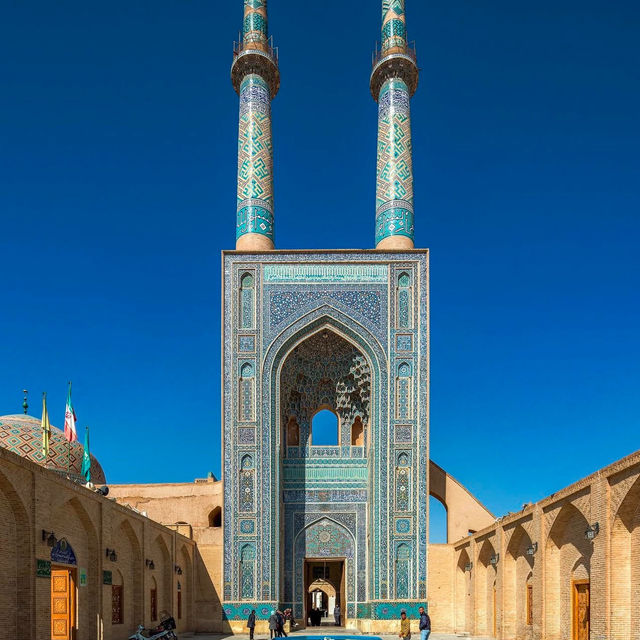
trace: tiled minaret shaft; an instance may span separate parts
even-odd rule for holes
[[[239,116],[237,198],[236,249],[251,251],[273,250],[274,246],[273,161],[270,102],[279,89],[279,75],[276,52],[270,45],[268,38],[267,0],[244,0],[243,38],[235,50],[231,73],[232,83],[239,96],[240,107]]]
[[[375,241],[377,249],[409,249],[414,247],[413,178],[410,109],[410,98],[417,88],[418,74],[415,53],[407,44],[404,0],[382,0],[382,19],[381,50],[374,62],[370,84],[372,96],[379,104],[377,160]]]

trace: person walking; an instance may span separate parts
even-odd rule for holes
[[[286,637],[288,635],[284,629],[284,625],[285,621],[284,614],[279,610],[277,610],[276,613],[278,620],[277,632],[278,637]]]
[[[254,640],[254,633],[256,621],[256,614],[255,609],[252,609],[250,614],[247,620],[247,625],[249,632],[250,640]]]
[[[429,615],[425,611],[424,607],[420,606],[419,609],[420,619],[419,624],[420,636],[420,640],[428,640],[429,636],[431,632],[431,623]]]
[[[277,636],[278,620],[275,610],[272,610],[269,619],[270,640]]]
[[[334,615],[335,625],[339,627],[341,626],[341,612],[340,607],[338,603],[337,602],[334,608]]]
[[[409,617],[408,619],[404,608],[401,613],[399,638],[407,640],[411,639],[410,622]]]

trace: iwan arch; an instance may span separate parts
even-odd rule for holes
[[[34,419],[11,416],[0,419],[0,526],[3,533],[0,562],[8,587],[0,590],[0,630],[5,637],[45,637],[51,625],[52,582],[35,575],[36,562],[50,554],[43,531],[54,531],[72,543],[88,579],[86,590],[79,590],[78,626],[68,629],[70,637],[127,639],[135,622],[155,623],[161,606],[172,610],[180,631],[244,631],[250,609],[258,611],[258,633],[263,633],[271,609],[291,607],[303,626],[314,599],[328,607],[340,603],[344,625],[364,632],[397,632],[401,608],[414,618],[419,605],[428,607],[435,630],[521,640],[640,639],[640,451],[521,511],[498,519],[429,456],[429,259],[427,250],[415,249],[410,100],[419,83],[415,53],[407,44],[404,0],[382,1],[382,48],[373,65],[370,87],[378,108],[378,150],[376,180],[375,250],[276,251],[270,107],[279,86],[278,60],[268,38],[266,0],[244,0],[243,40],[234,52],[231,79],[240,99],[236,247],[222,255],[223,291],[223,479],[207,478],[192,483],[111,486],[119,505],[36,465],[39,456],[24,447],[33,440]],[[429,496],[437,498],[447,508],[448,544],[429,544]],[[337,421],[337,439],[331,445],[314,442],[314,417],[321,411],[331,411]],[[118,562],[104,552],[118,549]],[[65,569],[74,577],[81,567]]]

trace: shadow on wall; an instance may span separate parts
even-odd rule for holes
[[[197,583],[195,604],[197,625],[196,632],[229,632],[230,628],[227,623],[223,629],[222,618],[222,607],[220,598],[206,564],[216,566],[210,562],[213,558],[206,558],[212,553],[212,549],[202,548],[196,545],[194,561]]]

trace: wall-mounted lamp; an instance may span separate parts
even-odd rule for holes
[[[598,521],[590,526],[589,527],[585,532],[585,537],[586,539],[591,541],[598,535],[600,527]]]
[[[150,569],[150,570],[154,570],[155,568],[155,566],[153,560],[149,559],[146,559],[145,561],[146,567]]]
[[[175,565],[174,569],[177,575],[182,575],[182,570],[180,566],[176,565]]]
[[[526,550],[526,554],[530,556],[532,556],[537,552],[538,548],[538,543],[534,541]]]
[[[490,564],[494,566],[498,564],[499,560],[499,554],[497,553],[495,554],[493,554],[490,558]]]
[[[106,551],[106,556],[110,561],[115,562],[117,561],[117,554],[115,550],[107,548]]]
[[[52,547],[56,544],[57,540],[54,534],[54,532],[50,532],[43,529],[42,530],[42,541],[47,543],[48,547]]]
[[[471,562],[470,562],[465,565],[464,570],[465,572],[469,572],[471,571],[473,567],[473,563]]]

